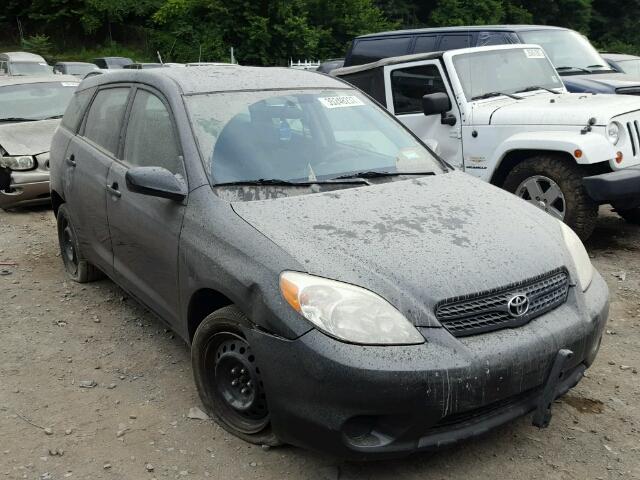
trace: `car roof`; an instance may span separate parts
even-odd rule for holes
[[[435,52],[414,54],[384,58],[377,61],[364,64],[340,68],[332,71],[330,74],[340,76],[364,71],[371,70],[389,65],[393,65],[416,61],[436,59],[442,58],[444,51],[439,51]]]
[[[4,52],[0,53],[0,57],[6,57],[9,61],[24,62],[43,62],[45,61],[43,57],[39,55],[28,52],[23,52],[17,51],[19,52]]]
[[[516,32],[520,31],[541,30],[568,30],[567,28],[543,25],[520,25],[493,25],[471,26],[442,27],[426,28],[412,29],[389,31],[363,35],[356,37],[357,39],[401,35],[408,35],[451,32],[458,33],[484,31],[512,31]]]
[[[82,84],[81,89],[104,84],[130,82],[146,83],[152,86],[167,86],[167,79],[177,85],[183,94],[214,93],[253,90],[275,90],[307,88],[328,88],[351,89],[354,88],[334,78],[314,72],[280,67],[250,67],[234,65],[226,66],[203,66],[187,68],[172,67],[153,69],[128,70],[124,69],[113,72],[106,75],[97,75],[85,79]]]
[[[640,57],[633,55],[628,54],[610,53],[609,53],[604,52],[600,54],[606,59],[608,59],[614,61],[635,60],[640,59]]]
[[[60,61],[55,63],[57,64],[55,65],[94,65],[95,67],[95,64],[89,62],[69,61]]]
[[[68,82],[79,83],[78,78],[71,75],[58,75],[50,74],[52,75],[24,76],[5,76],[7,77],[0,76],[0,87],[14,85],[41,83],[64,82]]]

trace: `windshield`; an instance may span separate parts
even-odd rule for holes
[[[85,65],[66,65],[66,73],[73,75],[83,75],[91,71],[99,69],[96,65],[90,64]]]
[[[194,95],[186,97],[188,109],[211,184],[269,179],[276,179],[297,182],[328,180],[357,172],[372,171],[395,173],[404,172],[442,172],[442,164],[420,143],[391,117],[360,93],[352,90],[301,90],[277,92],[269,91],[239,92]]]
[[[566,30],[544,30],[518,32],[524,42],[542,46],[554,66],[559,69],[561,74],[584,73],[585,69],[589,71],[611,71],[612,69],[585,37],[574,31]]]
[[[63,115],[69,103],[78,84],[77,82],[49,82],[4,86],[0,88],[0,121],[7,119],[38,120]]]
[[[564,88],[555,70],[540,48],[513,48],[511,49],[501,49],[455,55],[453,57],[453,64],[463,88],[467,101],[495,92],[501,92],[511,94],[523,91],[530,87],[539,87],[551,89]]]
[[[39,62],[10,62],[10,68],[11,74],[15,76],[42,75],[46,75],[52,73],[51,67],[45,63]]]
[[[634,59],[632,60],[621,60],[617,62],[617,63],[624,73],[640,76],[640,59]]]

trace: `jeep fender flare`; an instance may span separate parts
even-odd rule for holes
[[[501,143],[495,151],[490,163],[496,165],[490,180],[492,184],[499,184],[501,179],[505,175],[503,163],[508,157],[512,157],[514,153],[521,152],[527,157],[537,152],[556,152],[568,156],[579,165],[590,165],[613,161],[616,155],[615,147],[603,136],[590,133],[582,134],[578,132],[556,131],[538,131],[536,132],[523,132],[514,134]],[[575,150],[579,150],[583,153],[578,159],[575,155]]]

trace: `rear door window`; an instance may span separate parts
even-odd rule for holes
[[[118,148],[123,118],[126,107],[130,89],[127,87],[117,87],[100,90],[96,95],[87,115],[83,136],[95,144],[112,154],[116,156]]]
[[[408,53],[411,41],[411,37],[392,37],[388,38],[368,39],[357,40],[351,52],[350,65],[354,65],[363,64],[379,60],[384,58],[404,55]]]
[[[422,97],[425,95],[440,92],[447,93],[444,81],[436,65],[430,64],[425,65],[395,70],[391,72],[391,83],[395,114],[407,114],[420,113],[423,111],[422,104]]]
[[[414,53],[426,53],[435,51],[436,47],[437,40],[437,36],[433,35],[429,36],[423,36],[417,37],[414,47]]]
[[[465,48],[470,47],[472,38],[471,35],[463,34],[456,34],[452,35],[442,35],[438,49],[443,51],[450,50]]]

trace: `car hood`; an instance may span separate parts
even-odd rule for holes
[[[562,76],[562,80],[569,91],[576,92],[611,93],[615,93],[616,89],[632,87],[640,88],[640,80],[639,76],[616,72],[604,74],[566,75]]]
[[[596,125],[606,125],[613,117],[640,109],[640,97],[625,95],[599,95],[572,93],[555,94],[545,92],[525,97],[520,100],[515,100],[508,98],[503,98],[476,103],[473,112],[473,125],[559,125],[586,126],[591,118],[596,118]]]
[[[59,118],[50,120],[45,120],[26,122],[20,122],[5,124],[0,123],[0,146],[5,150],[7,154],[12,156],[21,155],[35,155],[49,151],[53,135],[60,122]]]
[[[308,273],[361,286],[381,295],[419,326],[439,326],[433,315],[434,307],[441,300],[501,287],[552,271],[567,264],[567,253],[564,247],[559,223],[548,215],[508,193],[460,172],[445,174],[372,186],[268,200],[233,202],[232,206],[237,214],[303,265]]]

